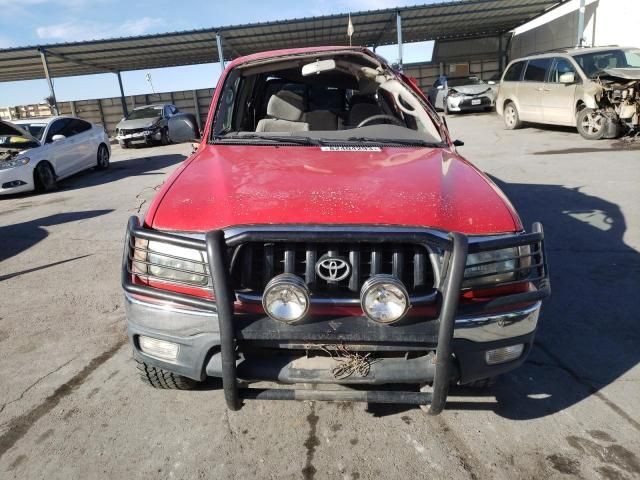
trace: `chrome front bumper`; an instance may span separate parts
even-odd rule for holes
[[[208,346],[219,345],[219,330],[217,314],[211,312],[189,308],[182,308],[168,304],[155,304],[142,301],[127,293],[124,297],[129,330],[132,340],[135,335],[142,334],[181,344],[188,348],[194,337],[203,335],[209,338]],[[477,343],[501,341],[530,334],[536,330],[541,306],[541,301],[528,307],[512,311],[481,316],[459,317],[455,319],[454,339],[466,340]]]
[[[538,302],[529,307],[513,311],[483,316],[465,317],[456,318],[455,322],[454,339],[464,339],[476,342],[485,342],[503,340],[510,338],[521,336],[534,332],[537,327],[538,319],[541,306],[541,302]]]

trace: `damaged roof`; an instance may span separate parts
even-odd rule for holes
[[[216,34],[221,34],[225,60],[266,50],[327,45],[347,45],[347,14],[339,14],[269,22],[247,24],[159,34],[77,42],[27,46],[0,50],[0,82],[35,79],[45,77],[39,50],[46,50],[51,77],[60,77],[218,62]],[[568,0],[456,0],[443,2],[397,8],[355,12],[350,14],[355,31],[352,40],[354,45],[380,46],[397,43],[396,23],[397,12],[402,16],[402,36],[405,43],[418,41],[485,37],[507,32],[543,14]]]

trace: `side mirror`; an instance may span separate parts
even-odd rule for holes
[[[560,83],[567,84],[571,84],[575,83],[575,73],[573,72],[567,72],[562,74],[561,74],[559,78]]]
[[[444,88],[444,86],[443,85],[439,85],[435,88],[438,90],[443,90]]]
[[[54,134],[51,140],[53,141],[51,142],[55,142],[66,139],[66,136],[60,134],[56,134],[55,136]]]
[[[464,146],[464,142],[461,140],[457,139],[453,141],[453,145],[456,147],[459,147]]]
[[[186,113],[181,113],[173,116],[168,120],[168,134],[171,141],[178,143],[186,143],[199,141],[200,137],[198,126],[194,116]]]

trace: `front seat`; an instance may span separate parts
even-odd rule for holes
[[[304,102],[301,96],[293,92],[286,90],[281,90],[270,97],[267,106],[267,117],[260,120],[256,127],[256,132],[277,132],[290,133],[302,131],[309,131],[309,123],[301,121],[304,110]]]

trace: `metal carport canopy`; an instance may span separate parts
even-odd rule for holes
[[[327,45],[344,45],[349,42],[346,35],[348,14],[341,14],[289,20],[222,27],[152,35],[56,44],[38,45],[0,50],[0,82],[43,78],[43,65],[41,52],[46,52],[50,77],[60,77],[209,63],[219,61],[216,35],[220,35],[225,59],[272,49]],[[542,14],[567,0],[458,0],[430,4],[351,13],[354,28],[353,45],[381,46],[396,43],[398,38],[396,22],[399,15],[401,19],[403,42],[465,38],[478,38],[504,33]]]

